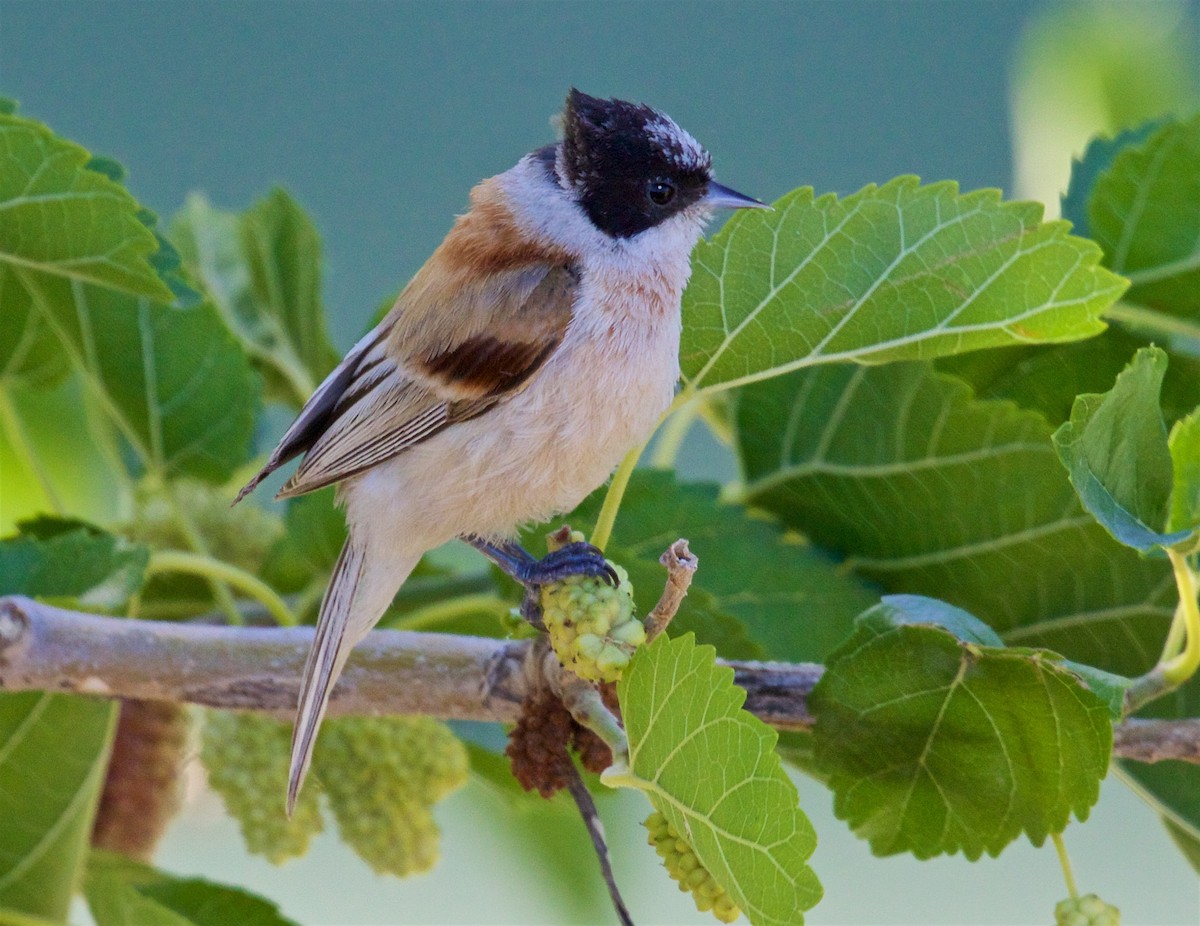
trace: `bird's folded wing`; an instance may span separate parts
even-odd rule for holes
[[[352,349],[312,396],[262,469],[237,497],[242,498],[266,476],[294,456],[306,454],[299,468],[279,492],[280,498],[303,494],[352,476],[378,464],[455,423],[475,417],[520,391],[559,347],[571,317],[578,275],[567,265],[533,265],[492,275],[485,285],[447,286],[444,278],[431,287],[418,275],[386,319]],[[455,312],[446,311],[444,300],[455,299]]]

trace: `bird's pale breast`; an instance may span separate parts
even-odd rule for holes
[[[606,479],[627,452],[647,438],[671,401],[678,376],[679,315],[677,289],[655,290],[675,304],[647,305],[647,289],[630,279],[622,283],[584,290],[607,304],[599,311],[578,313],[560,349],[524,391],[479,418],[455,426],[354,480],[343,492],[352,517],[362,508],[361,521],[388,525],[398,543],[408,546],[416,534],[432,547],[467,532],[510,536],[522,523],[542,521],[571,508]]]

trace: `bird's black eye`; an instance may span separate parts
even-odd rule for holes
[[[671,202],[675,196],[676,188],[674,184],[665,180],[654,180],[649,183],[647,189],[648,198],[655,204],[659,206],[665,206]]]

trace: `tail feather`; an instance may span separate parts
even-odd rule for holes
[[[287,803],[287,813],[291,815],[310,763],[317,733],[326,709],[333,684],[338,676],[355,641],[347,640],[346,630],[356,590],[361,580],[365,564],[365,550],[350,537],[344,545],[336,564],[322,603],[316,631],[303,674],[292,740]]]
[[[287,803],[287,811],[290,817],[309,767],[316,739],[332,690],[354,645],[377,623],[399,587],[419,559],[419,552],[408,561],[403,557],[391,557],[384,561],[368,560],[368,546],[352,534],[343,546],[322,603],[316,631],[303,674],[292,741]]]

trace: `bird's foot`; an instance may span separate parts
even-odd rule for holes
[[[538,560],[516,543],[509,541],[493,542],[470,534],[463,538],[492,561],[502,571],[530,591],[575,576],[595,576],[614,586],[620,583],[618,575],[599,549],[585,542],[568,543]]]
[[[523,584],[540,586],[560,581],[573,576],[599,577],[612,586],[619,585],[619,577],[600,549],[586,542],[578,541],[566,545],[548,554],[540,560],[531,559],[524,579],[518,578]]]

